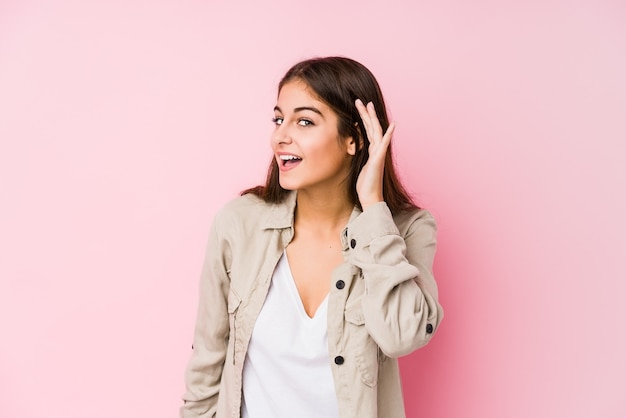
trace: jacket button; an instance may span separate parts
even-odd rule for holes
[[[342,365],[344,362],[344,358],[341,356],[336,356],[334,359],[335,364],[340,365]]]
[[[345,287],[345,282],[342,280],[338,280],[336,283],[336,288],[341,290],[342,289]]]
[[[353,250],[356,246],[356,241],[355,239],[351,239],[350,244],[350,245]]]
[[[428,334],[432,334],[433,332],[433,328],[432,324],[428,323],[426,327],[426,331]]]

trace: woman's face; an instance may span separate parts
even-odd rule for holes
[[[338,124],[337,116],[328,105],[318,100],[305,83],[299,80],[287,82],[280,90],[274,113],[275,130],[272,136],[271,144],[279,169],[279,179],[281,187],[288,190],[318,190],[335,193],[339,190],[349,173],[351,159],[355,151],[354,140],[350,137],[340,139],[337,128]]]

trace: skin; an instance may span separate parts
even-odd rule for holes
[[[279,166],[284,168],[280,172],[280,183],[283,188],[298,191],[295,218],[295,232],[293,240],[286,249],[289,265],[305,311],[312,318],[329,291],[332,271],[344,261],[341,250],[340,234],[347,223],[353,207],[349,199],[346,180],[348,176],[351,159],[355,152],[358,141],[351,137],[340,138],[337,129],[337,116],[329,106],[317,99],[304,82],[293,81],[284,85],[279,94],[275,111],[276,128],[272,136],[271,145]],[[357,192],[364,211],[371,205],[383,201],[382,184],[385,157],[394,128],[393,124],[383,133],[373,105],[365,105],[358,99],[355,104],[363,121],[369,140],[369,159],[357,179]],[[280,156],[286,154],[298,156],[303,160],[286,171]]]
[[[358,98],[355,103],[364,124],[370,143],[368,150],[369,152],[369,158],[362,170],[358,178],[356,187],[360,202],[364,210],[371,205],[383,201],[383,177],[385,157],[390,144],[393,133],[395,129],[395,123],[391,122],[386,132],[383,132],[375,110],[374,105],[370,102],[365,106]]]

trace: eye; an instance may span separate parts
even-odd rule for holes
[[[277,117],[279,116],[272,118],[272,122],[276,125],[282,125],[282,124],[284,120],[282,117]]]
[[[303,126],[305,127],[314,125],[313,122],[307,119],[301,119],[298,121],[298,125]]]

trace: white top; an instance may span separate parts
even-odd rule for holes
[[[242,418],[338,418],[338,405],[330,365],[327,335],[327,296],[319,307],[312,319],[306,313],[289,267],[285,252],[276,266],[267,296],[253,330],[243,369],[243,385]]]

